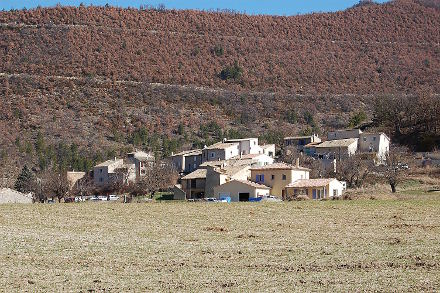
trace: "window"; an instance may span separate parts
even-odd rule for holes
[[[271,180],[274,180],[275,179],[275,175],[272,174],[271,176]]]
[[[261,175],[256,175],[256,180],[257,184],[259,182],[264,182],[264,174],[259,174]]]
[[[215,157],[215,153],[213,152],[211,153],[210,154],[211,158],[214,158]]]
[[[100,173],[103,173],[103,169],[100,169]]]
[[[287,177],[284,173],[282,176],[282,180],[286,180],[287,178]]]
[[[373,137],[373,141],[376,141],[376,137]]]
[[[256,145],[256,141],[254,141],[254,145]]]
[[[103,182],[103,178],[102,177],[98,180],[101,182]]]
[[[366,136],[365,138],[364,136],[363,141],[366,142],[367,140]]]
[[[194,164],[193,167],[195,170],[197,168],[196,164]]]
[[[196,186],[196,179],[192,179],[191,182],[191,188],[196,188],[197,184]]]
[[[194,162],[198,161],[197,160],[197,157],[194,157]]]

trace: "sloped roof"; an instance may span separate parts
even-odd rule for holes
[[[312,142],[308,144],[303,147],[315,147],[320,144],[322,143],[320,142]]]
[[[358,139],[356,138],[348,138],[350,139],[331,140],[326,141],[319,144],[314,147],[318,148],[323,148],[342,147],[347,147],[358,141]]]
[[[222,185],[221,186],[233,183],[233,182],[237,182],[243,184],[244,184],[251,187],[261,189],[268,189],[270,190],[271,188],[265,185],[259,184],[251,181],[243,180],[234,180],[227,182]]]
[[[331,182],[337,179],[333,178],[321,178],[319,179],[301,179],[297,180],[294,182],[287,185],[286,188],[299,188],[318,187],[322,187],[326,186]]]
[[[313,136],[311,135],[309,136],[297,136],[285,137],[284,140],[290,140],[303,139],[312,138]]]
[[[228,143],[239,142],[241,141],[254,140],[258,138],[244,138],[242,139],[227,139],[226,142]]]
[[[231,177],[240,172],[243,170],[250,168],[250,166],[246,165],[239,165],[237,166],[227,166],[220,168],[216,169],[215,171],[219,173],[224,174]]]
[[[270,165],[255,167],[251,168],[251,170],[257,170],[255,171],[262,170],[299,170],[310,171],[310,169],[304,167],[291,165],[292,164],[280,163],[279,163],[270,164]]]
[[[25,194],[15,190],[7,188],[4,188],[0,189],[0,204],[15,203],[31,203],[32,201],[32,194]]]
[[[179,153],[173,155],[173,157],[178,156],[187,156],[200,155],[202,154],[202,150],[200,149],[194,149],[196,150],[191,150],[183,151]]]
[[[124,160],[122,159],[117,159],[115,160],[108,160],[95,166],[96,167],[104,167],[112,165],[116,163],[120,163],[119,162]]]
[[[182,180],[197,179],[202,179],[206,178],[207,170],[205,169],[197,169],[197,170],[183,177]]]
[[[226,143],[221,142],[217,142],[219,143],[216,143],[210,146],[206,147],[206,149],[224,149],[228,148],[232,146],[237,146],[240,144],[236,143],[232,143],[234,142],[229,143],[225,142]]]

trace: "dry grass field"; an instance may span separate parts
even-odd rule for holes
[[[169,291],[213,292],[232,291],[335,291],[339,292],[368,291],[438,291],[440,287],[440,199],[436,196],[422,200],[368,200],[253,204],[249,203],[237,204],[159,202],[136,204],[102,203],[35,205],[0,205],[0,291],[53,292],[65,291],[74,292]]]

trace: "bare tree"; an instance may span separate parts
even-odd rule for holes
[[[60,171],[49,171],[46,176],[46,179],[43,186],[45,186],[45,190],[50,194],[56,197],[60,203],[62,198],[63,200],[68,194],[70,189],[70,185],[66,172]]]
[[[336,172],[334,175],[336,176],[338,180],[346,181],[348,187],[354,188],[363,186],[365,181],[371,174],[374,169],[374,161],[369,159],[365,159],[358,155],[352,155],[354,156],[346,157],[337,161]]]
[[[396,188],[401,181],[403,180],[409,169],[408,162],[411,157],[407,148],[401,147],[394,147],[388,152],[386,157],[385,164],[381,166],[378,166],[377,170],[380,175],[384,177],[391,188],[392,193],[396,193]]]
[[[77,196],[83,197],[88,195],[92,193],[94,189],[93,181],[92,177],[87,174],[85,176],[77,181],[73,187],[71,191],[71,193]]]
[[[119,168],[115,170],[115,177],[112,184],[109,189],[113,190],[111,191],[123,192],[129,189],[130,181],[130,177],[135,171],[135,167],[134,166],[126,165],[123,167]]]
[[[134,195],[141,195],[150,194],[150,197],[153,198],[154,194],[158,191],[168,188],[174,185],[177,181],[178,177],[178,173],[173,164],[167,160],[162,161],[156,161],[149,166],[146,170],[146,174],[141,177],[136,183],[131,193]]]

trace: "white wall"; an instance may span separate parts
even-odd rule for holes
[[[246,184],[236,181],[231,181],[220,186],[214,187],[214,193],[216,198],[219,198],[223,196],[227,196],[231,197],[232,202],[239,202],[239,193],[249,193],[249,198],[256,198],[259,196],[266,196],[270,194],[270,189],[263,189],[255,188]]]
[[[336,192],[336,196],[342,196],[344,187],[342,183],[341,182],[337,180],[334,180],[329,183],[329,192],[328,196],[331,197],[335,196],[334,195],[334,191]]]

